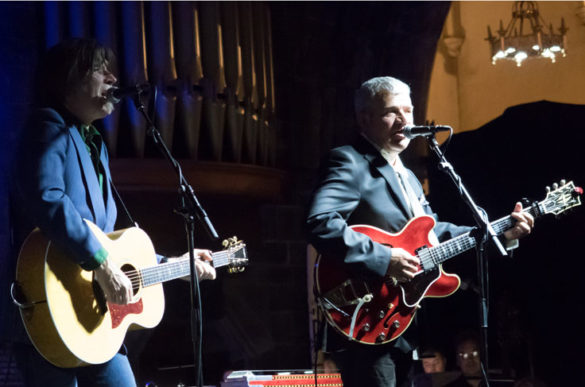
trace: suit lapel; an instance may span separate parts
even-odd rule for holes
[[[400,187],[400,182],[394,170],[383,157],[380,152],[364,139],[359,140],[361,143],[358,149],[361,149],[366,159],[374,168],[376,168],[386,181],[390,189],[390,191],[396,202],[404,214],[406,218],[410,218],[412,216],[407,202]]]
[[[104,200],[101,191],[96,173],[94,169],[92,161],[86,146],[79,132],[75,126],[70,126],[69,132],[75,146],[80,164],[80,169],[82,173],[90,201],[89,205],[94,215],[93,221],[102,229],[105,227],[106,221],[106,217]]]

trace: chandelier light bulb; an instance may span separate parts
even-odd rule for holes
[[[521,51],[520,51],[514,55],[514,60],[516,61],[517,67],[520,67],[522,63],[528,56],[525,52]]]

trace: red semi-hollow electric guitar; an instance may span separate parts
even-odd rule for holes
[[[467,233],[434,246],[428,241],[428,236],[435,224],[434,218],[427,216],[413,218],[398,234],[392,234],[378,228],[366,225],[355,225],[350,227],[355,231],[365,234],[375,242],[394,247],[399,247],[418,257],[421,263],[419,270],[412,281],[401,283],[397,283],[389,277],[375,281],[368,281],[354,277],[346,269],[341,258],[322,255],[318,257],[315,269],[315,284],[318,295],[318,304],[331,325],[350,340],[372,345],[383,344],[394,340],[404,333],[412,321],[421,300],[425,297],[445,297],[454,293],[460,287],[460,277],[444,272],[441,264],[451,258],[476,246],[476,238]],[[549,213],[557,215],[571,208],[581,204],[580,197],[583,191],[580,187],[575,187],[573,182],[565,183],[561,181],[561,186],[555,185],[542,202],[535,203],[524,210],[536,218]],[[514,225],[514,220],[510,215],[490,224],[499,236]]]

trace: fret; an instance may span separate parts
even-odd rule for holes
[[[550,213],[557,215],[571,208],[581,205],[581,196],[583,192],[582,188],[574,186],[573,182],[566,183],[562,180],[559,188],[557,184],[553,185],[553,192],[547,187],[547,196],[542,202],[535,202],[522,211],[530,214],[535,219],[543,215]],[[435,266],[460,253],[475,247],[477,241],[469,232],[435,246],[420,251],[424,254],[425,270],[433,269],[433,265]],[[494,232],[499,236],[514,226],[515,220],[509,215],[491,223]],[[421,262],[423,262],[422,255]]]
[[[139,270],[137,274],[140,280],[142,286],[149,286],[190,275],[189,257],[182,259],[149,267]],[[246,262],[245,251],[242,255],[243,258],[234,258],[234,253],[241,251],[244,251],[244,245],[238,246],[238,248],[212,253],[212,259],[211,263],[215,268],[219,268],[225,266],[233,264],[235,261],[236,266],[240,265]]]
[[[430,258],[432,265],[438,265],[457,255],[470,249],[476,246],[477,242],[475,238],[468,232],[450,240],[429,248],[424,251]],[[490,223],[497,236],[501,235],[507,230],[513,227],[515,221],[511,216],[507,216]],[[540,209],[541,203],[536,203],[524,210],[536,218],[543,212]]]

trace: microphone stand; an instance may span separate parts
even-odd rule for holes
[[[430,148],[439,159],[438,169],[449,175],[459,192],[464,202],[470,209],[478,228],[475,237],[477,241],[476,253],[477,261],[477,273],[480,289],[479,303],[478,307],[480,318],[480,345],[482,376],[486,387],[489,387],[488,372],[488,302],[489,297],[488,280],[489,273],[488,268],[488,261],[485,254],[485,244],[488,239],[493,243],[502,256],[508,256],[506,251],[489,222],[487,214],[475,204],[469,193],[463,184],[460,177],[455,172],[452,165],[448,162],[440,148],[433,133],[426,136]]]
[[[139,90],[134,99],[134,103],[137,109],[144,117],[148,125],[147,134],[152,137],[155,144],[159,150],[169,162],[179,177],[179,192],[181,199],[181,207],[176,212],[184,218],[186,232],[190,266],[191,328],[194,357],[194,364],[197,386],[201,387],[203,384],[202,369],[202,309],[198,275],[195,269],[195,261],[194,253],[195,217],[201,221],[210,237],[214,240],[220,239],[208,217],[195,195],[194,191],[182,173],[182,169],[165,144],[161,135],[146,112],[144,104],[142,100],[143,91]]]

